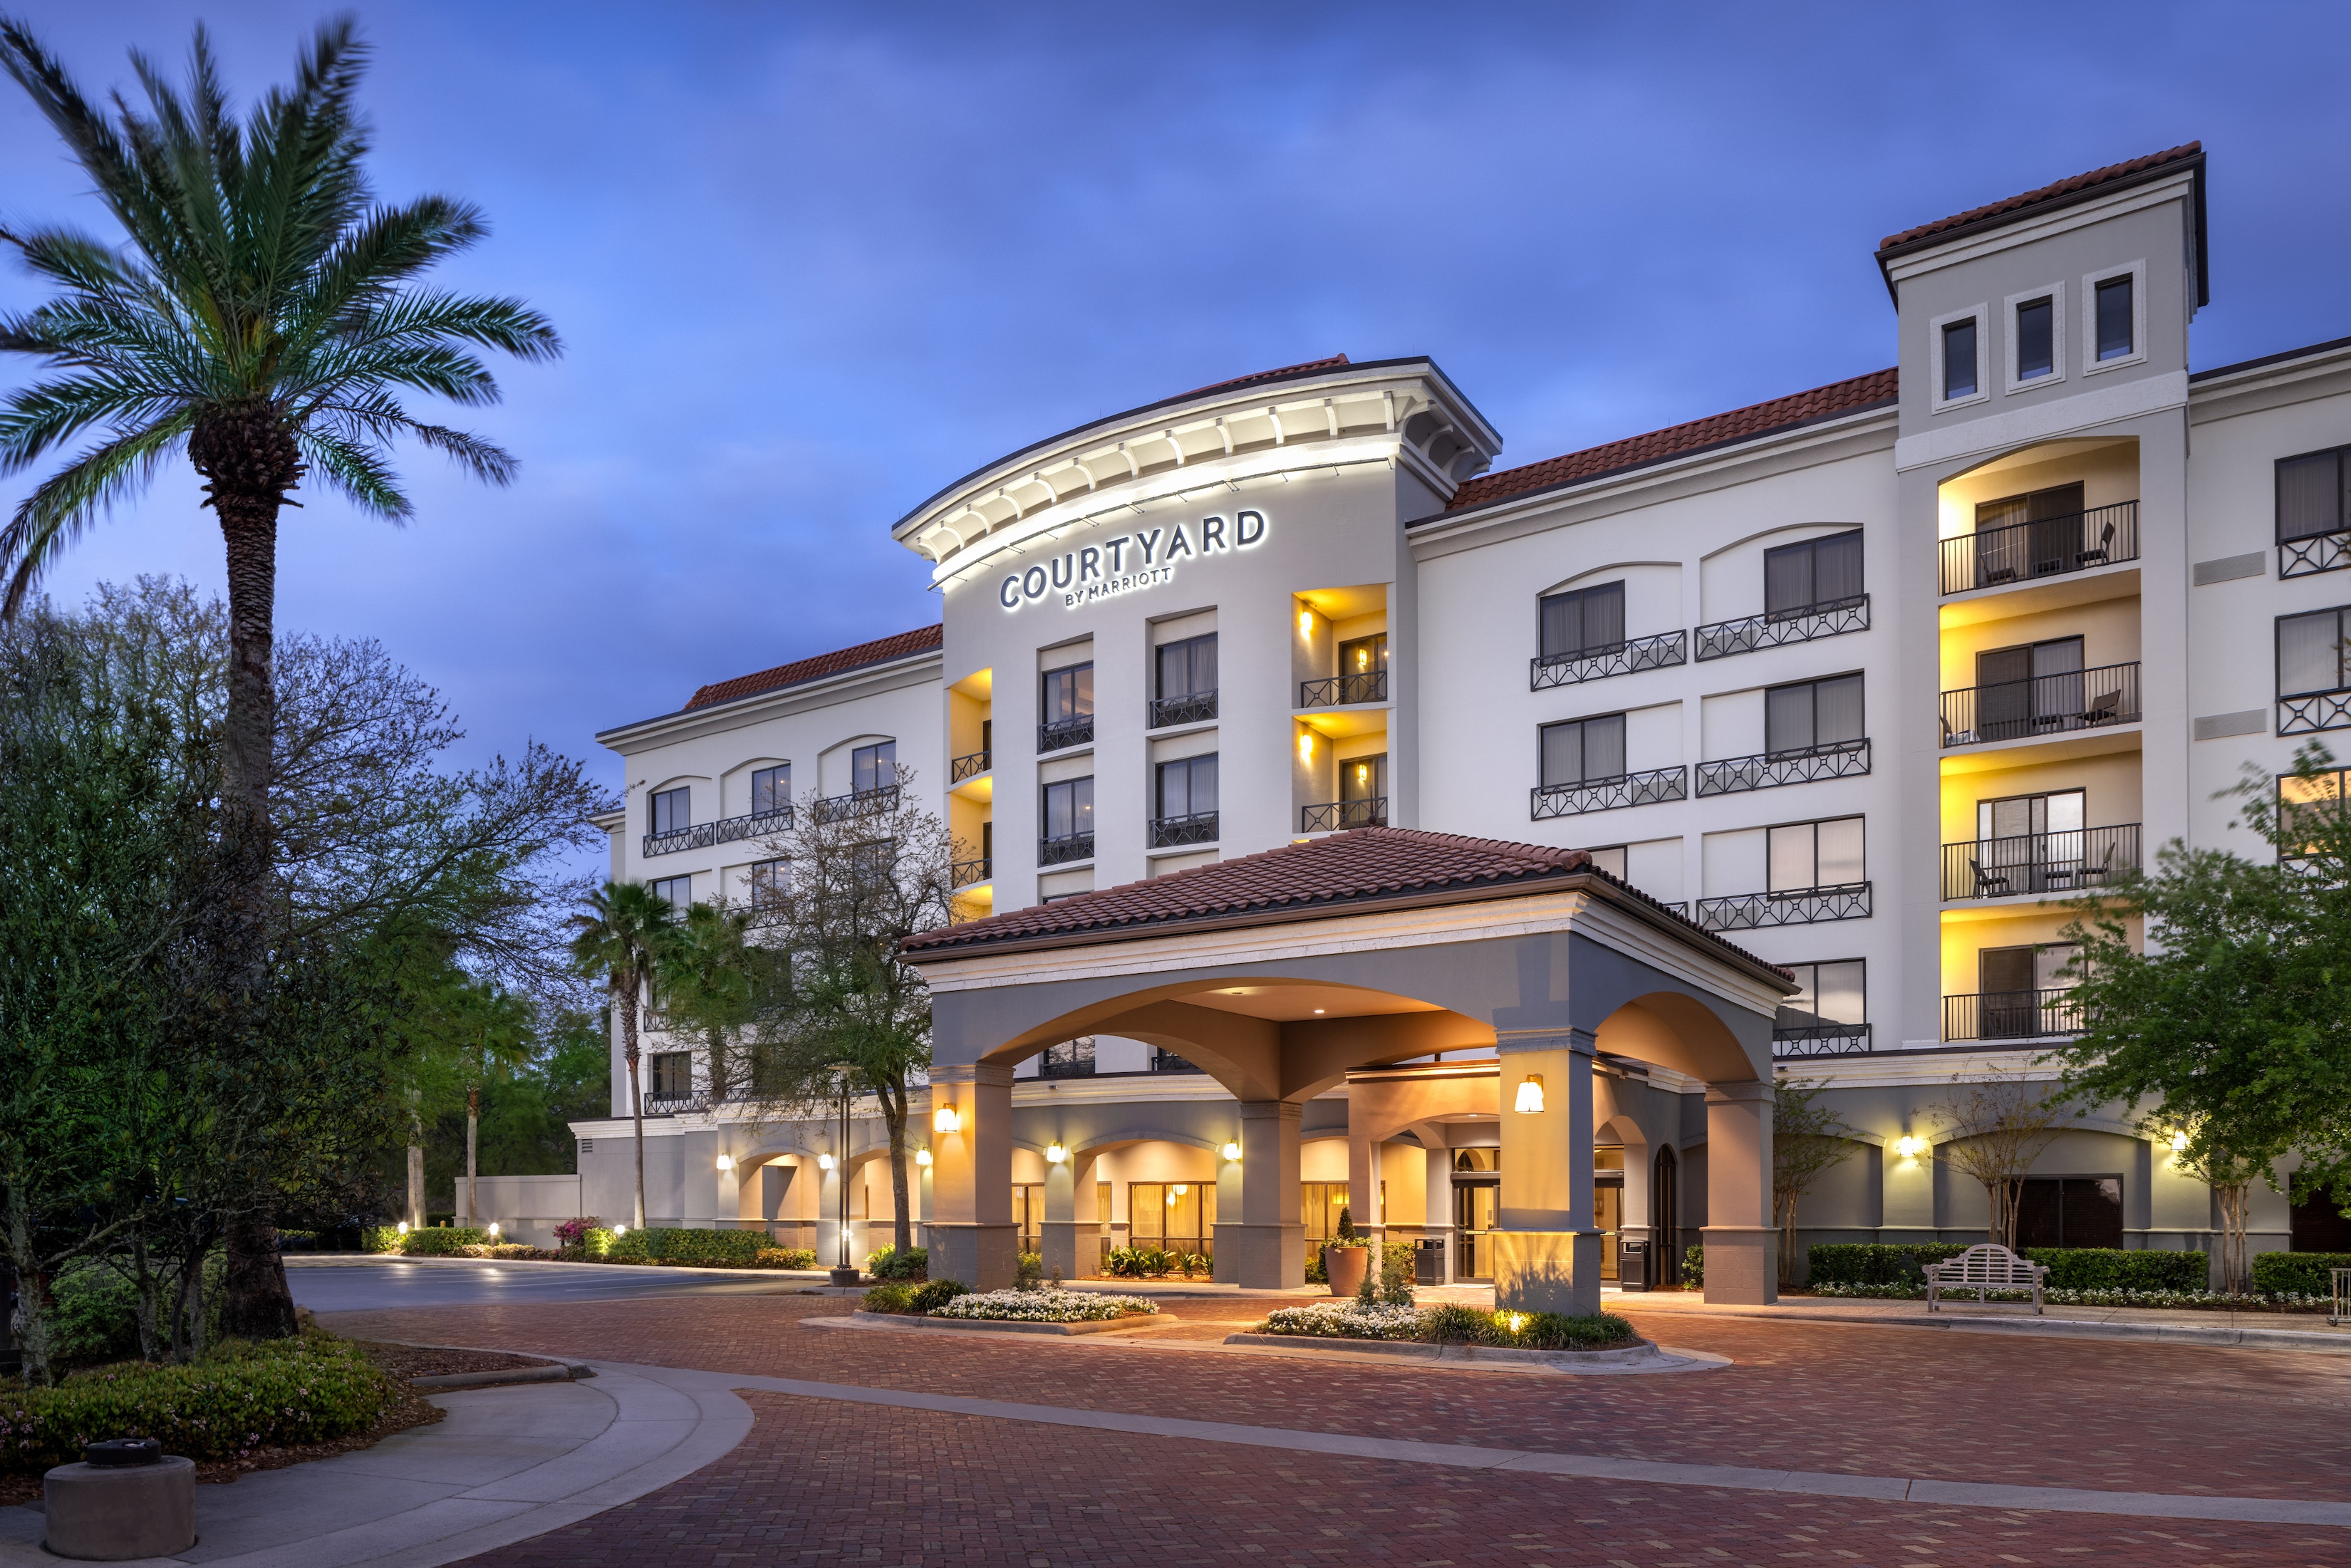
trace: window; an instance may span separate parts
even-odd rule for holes
[[[791,885],[789,859],[772,859],[754,863],[749,870],[750,904],[755,912],[779,909],[789,898]]]
[[[2345,529],[2345,486],[2341,448],[2281,459],[2276,465],[2276,536],[2279,543],[2309,538]]]
[[[1627,867],[1628,845],[1619,845],[1586,850],[1593,867],[1621,881],[1628,881]]]
[[[1157,1247],[1171,1250],[1202,1254],[1211,1251],[1216,1217],[1216,1189],[1213,1183],[1133,1183],[1129,1184],[1129,1243],[1137,1247]]]
[[[2277,619],[2276,625],[2277,693],[2281,697],[2343,689],[2351,685],[2351,652],[2346,652],[2346,634],[2351,634],[2351,607],[2341,607]]]
[[[2079,834],[2085,825],[2085,791],[2074,789],[1978,800],[1978,841],[2038,837],[2049,834]]]
[[[1339,790],[1341,802],[1378,800],[1386,797],[1387,755],[1381,754],[1344,759],[1339,765]]]
[[[1156,765],[1156,816],[1162,820],[1213,813],[1217,810],[1217,756],[1213,754]]]
[[[848,859],[849,874],[852,886],[868,891],[883,889],[893,884],[899,852],[896,840],[885,838],[867,841],[852,845]]]
[[[852,792],[862,795],[893,788],[898,783],[894,741],[885,741],[855,748],[852,753]]]
[[[2076,636],[1979,652],[1976,714],[1979,737],[1985,740],[2011,739],[2086,713],[2083,638]]]
[[[2278,779],[2279,826],[2283,832],[2307,832],[2302,853],[2314,853],[2346,841],[2346,814],[2351,812],[2351,790],[2346,790],[2346,770],[2332,769],[2314,774],[2307,779],[2289,773]],[[2300,858],[2294,852],[2281,847],[2281,858]]]
[[[690,787],[680,787],[653,794],[649,797],[650,831],[655,836],[681,831],[690,825]]]
[[[1301,1221],[1308,1245],[1326,1242],[1337,1235],[1340,1212],[1349,1207],[1349,1186],[1343,1182],[1303,1182],[1300,1184]],[[1369,1223],[1366,1218],[1350,1214],[1350,1218],[1360,1228]]]
[[[2055,342],[2054,299],[2047,297],[2021,303],[2016,307],[2017,379],[2021,382],[2047,376],[2053,372]]]
[[[1625,643],[1625,584],[1619,581],[1541,597],[1539,601],[1541,653],[1545,659],[1580,656],[1617,647]]]
[[[1978,390],[1977,344],[1978,331],[1977,321],[1972,317],[1943,325],[1941,334],[1943,356],[1941,397],[1947,402],[1974,395]]]
[[[1156,695],[1163,701],[1213,693],[1217,687],[1217,636],[1214,632],[1160,645],[1155,651]],[[1087,666],[1086,711],[1091,711],[1091,666]]]
[[[1338,674],[1343,677],[1370,677],[1385,673],[1388,662],[1387,634],[1383,632],[1341,642],[1337,648]]]
[[[1092,717],[1093,710],[1093,664],[1089,662],[1044,672],[1041,676],[1040,714],[1042,723],[1050,727]]]
[[[1785,620],[1857,603],[1863,596],[1863,531],[1854,530],[1767,550],[1764,557],[1766,612],[1767,620]]]
[[[649,1057],[650,1075],[646,1093],[652,1099],[680,1099],[692,1094],[691,1072],[692,1053],[687,1051],[663,1051],[651,1053]]]
[[[2135,352],[2133,277],[2126,275],[2098,282],[2095,287],[2095,352],[2100,362],[2130,357]]]
[[[2018,1249],[2035,1247],[2121,1249],[2124,1245],[2122,1184],[2120,1176],[2022,1177],[2016,1216]]]
[[[1045,1206],[1042,1184],[1013,1184],[1011,1190],[1011,1212],[1020,1252],[1035,1252],[1040,1249]]]
[[[750,814],[756,816],[772,815],[789,810],[791,797],[789,763],[754,770],[751,779]]]
[[[1093,779],[1090,776],[1045,785],[1042,799],[1042,836],[1049,841],[1071,839],[1092,833]]]
[[[1096,1071],[1096,1041],[1094,1037],[1085,1036],[1048,1046],[1040,1059],[1040,1076],[1057,1078],[1092,1075]]]
[[[1980,949],[1980,983],[1986,998],[1986,1025],[1990,1028],[1992,998],[2001,997],[2029,998],[2036,993],[2065,990],[2074,980],[2066,972],[2079,955],[2078,944],[2053,943]]]
[[[1854,745],[1865,738],[1863,675],[1855,674],[1766,689],[1766,755],[1780,756]]]
[[[1767,830],[1768,892],[1778,893],[1851,885],[1865,882],[1864,817],[1855,817],[1784,825]]]
[[[1775,1025],[1780,1031],[1807,1031],[1836,1027],[1858,1028],[1865,1024],[1865,961],[1853,960],[1784,965],[1802,988],[1780,1001]]]
[[[1622,777],[1625,774],[1625,716],[1622,713],[1542,726],[1540,730],[1541,782],[1545,787],[1579,784]]]
[[[683,913],[692,902],[692,876],[688,874],[650,882],[649,886],[654,895],[666,901],[674,910]]]

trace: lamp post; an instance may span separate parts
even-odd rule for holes
[[[852,1260],[850,1232],[849,1154],[851,1133],[851,1069],[844,1064],[835,1068],[840,1075],[840,1117],[836,1176],[838,1186],[839,1264],[830,1270],[831,1284],[840,1287],[853,1287],[859,1283],[861,1271]]]

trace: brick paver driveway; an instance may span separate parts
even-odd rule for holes
[[[801,1319],[841,1314],[845,1301],[782,1294],[340,1313],[336,1328],[393,1338],[1313,1431],[1659,1460],[2152,1492],[2351,1501],[2351,1357],[1656,1315],[1667,1343],[1732,1356],[1729,1369],[1675,1376],[1567,1379],[1003,1336],[977,1339],[803,1328]],[[725,1462],[580,1525],[476,1560],[514,1564],[1316,1563],[1579,1564],[2145,1563],[2326,1563],[2351,1562],[2351,1530],[1937,1507],[1481,1471],[1246,1448],[746,1392],[758,1427]],[[1223,1297],[1164,1302],[1185,1322],[1150,1333],[1153,1341],[1216,1340],[1273,1303]]]

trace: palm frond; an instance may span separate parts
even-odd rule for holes
[[[183,414],[84,452],[27,496],[0,532],[0,572],[8,579],[5,597],[0,597],[0,620],[14,620],[40,575],[97,517],[150,483],[158,465],[183,441],[193,420]]]
[[[340,238],[314,270],[296,301],[293,312],[305,325],[294,337],[309,338],[340,328],[354,311],[364,311],[386,296],[392,285],[477,242],[488,232],[476,207],[433,195],[400,207],[378,207]]]
[[[44,453],[92,425],[106,423],[118,427],[146,424],[168,414],[178,401],[163,388],[100,377],[80,376],[39,382],[14,391],[0,406],[0,474],[14,473],[28,465]]]
[[[314,356],[297,381],[290,374],[288,391],[305,399],[298,407],[333,400],[346,389],[393,385],[412,387],[466,406],[495,403],[499,396],[494,377],[476,357],[444,344],[430,341],[349,350],[334,349]]]
[[[413,514],[413,507],[398,486],[396,477],[375,444],[315,423],[297,430],[295,438],[308,463],[312,475],[324,477],[329,485],[361,508],[393,522],[403,522]]]
[[[313,423],[337,430],[349,441],[380,446],[405,434],[453,458],[486,482],[502,486],[511,482],[519,467],[517,458],[496,444],[468,433],[415,420],[391,396],[377,392],[352,402],[336,402],[321,405]]]

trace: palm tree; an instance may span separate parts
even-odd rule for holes
[[[620,1019],[635,1139],[634,1227],[644,1226],[644,1170],[639,1035],[639,1006],[645,988],[659,971],[675,942],[678,928],[672,904],[641,883],[609,882],[589,896],[588,908],[572,918],[575,936],[570,947],[576,966],[583,975],[605,979],[616,1016]]]
[[[474,347],[543,361],[560,351],[551,326],[521,302],[415,289],[417,277],[486,234],[477,208],[438,195],[394,205],[376,202],[362,168],[371,145],[354,103],[367,53],[349,18],[326,22],[298,57],[294,84],[270,91],[241,124],[233,116],[205,32],[196,29],[185,88],[174,87],[134,52],[146,111],[117,96],[110,113],[90,100],[21,20],[0,17],[0,63],[47,117],[129,243],[120,246],[74,228],[0,225],[0,238],[58,293],[30,312],[0,315],[0,350],[36,356],[47,374],[0,401],[0,475],[22,471],[69,442],[93,437],[35,487],[0,529],[0,620],[11,619],[72,540],[183,452],[201,479],[225,539],[230,617],[221,830],[239,868],[239,985],[257,986],[266,949],[267,800],[272,770],[274,582],[277,516],[307,476],[371,513],[398,522],[413,511],[391,465],[391,442],[412,436],[494,485],[512,480],[515,458],[488,440],[413,417],[395,395],[402,388],[475,406],[496,401],[497,387]],[[227,1310],[236,1333],[289,1332],[294,1319],[266,1213],[231,1228]]]
[[[749,912],[698,902],[690,905],[660,968],[660,990],[671,1019],[701,1030],[706,1041],[708,1093],[715,1103],[744,1086],[736,1071],[730,1038],[751,1020],[760,998],[764,955],[747,941],[751,920]]]

